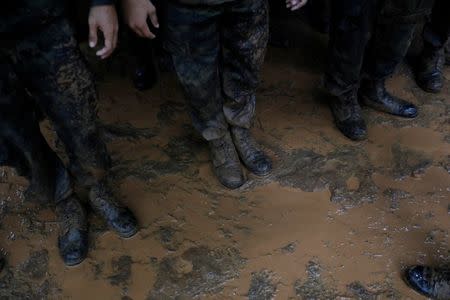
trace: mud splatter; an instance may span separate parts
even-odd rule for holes
[[[306,300],[319,299],[317,300],[335,299],[337,295],[335,287],[329,283],[325,283],[321,275],[322,269],[317,260],[313,260],[308,263],[306,267],[307,274],[307,278],[303,283],[301,280],[297,280],[294,287],[298,299]]]
[[[397,143],[392,146],[391,152],[392,151],[394,165],[392,169],[392,175],[397,179],[403,179],[408,176],[417,176],[424,173],[424,170],[432,164],[432,160],[427,156],[421,152],[406,148]]]
[[[112,265],[114,274],[108,277],[108,279],[111,285],[127,285],[131,275],[131,269],[133,262],[131,257],[127,255],[124,255],[119,258],[112,261]]]
[[[211,250],[202,246],[188,249],[180,256],[175,256],[164,258],[159,265],[158,275],[156,281],[148,299],[173,299],[178,298],[183,299],[196,298],[202,295],[220,292],[226,282],[239,276],[239,271],[245,262],[236,249],[232,248],[218,249]]]
[[[273,277],[273,273],[267,270],[263,270],[263,271],[252,273],[252,277],[248,294],[248,300],[270,300],[274,299],[276,294],[277,288],[277,283],[274,282]]]

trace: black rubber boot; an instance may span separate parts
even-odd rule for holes
[[[54,197],[56,205],[56,212],[60,225],[60,232],[58,240],[58,246],[60,255],[64,262],[68,266],[73,266],[79,264],[86,258],[88,251],[88,230],[87,217],[84,208],[74,193],[72,187],[72,180],[65,167],[58,157],[54,154],[55,185],[54,192]]]
[[[414,118],[418,115],[418,110],[416,106],[404,100],[398,98],[390,94],[385,88],[385,84],[384,80],[371,81],[369,80],[364,80],[361,84],[359,92],[361,101],[365,105],[380,111],[399,116],[407,118]]]
[[[231,126],[231,132],[234,144],[239,155],[244,164],[250,171],[256,175],[261,176],[267,175],[271,172],[272,168],[272,163],[269,157],[262,151],[257,143],[252,136],[249,129],[239,127]]]
[[[235,146],[229,133],[227,133],[221,138],[209,141],[209,145],[211,153],[213,166],[213,170],[221,184],[230,189],[235,189],[241,186],[245,183],[245,178],[241,166],[237,152]]]
[[[424,49],[419,59],[416,72],[416,79],[418,84],[424,91],[432,93],[438,93],[442,90],[443,86],[443,70],[445,62],[445,49]]]
[[[110,228],[123,238],[129,238],[136,234],[138,230],[137,220],[132,212],[126,207],[120,204],[116,198],[112,194],[110,189],[105,181],[102,181],[91,188],[89,195],[90,204],[96,213],[104,218]]]
[[[444,269],[434,268],[422,266],[414,266],[407,269],[405,272],[404,278],[407,284],[413,289],[421,294],[433,299],[446,300],[450,299],[450,269]]]
[[[359,104],[356,96],[356,92],[351,91],[338,97],[333,97],[329,104],[334,117],[335,123],[338,129],[347,137],[352,140],[356,141],[363,140],[367,138],[367,131],[366,124],[363,118],[361,108]]]
[[[60,255],[62,259],[67,266],[74,266],[79,264],[86,258],[88,251],[88,229],[86,213],[82,205],[75,195],[72,195],[67,198],[58,202],[56,206],[56,213],[59,220],[60,232],[58,240],[58,246]]]

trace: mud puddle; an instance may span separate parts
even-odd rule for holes
[[[112,175],[117,183],[119,196],[137,213],[142,229],[133,239],[123,240],[106,230],[102,222],[91,219],[91,250],[85,262],[78,267],[68,268],[63,266],[56,247],[57,223],[51,208],[24,202],[25,181],[9,169],[0,169],[0,245],[8,260],[5,270],[0,274],[0,296],[12,299],[297,299],[421,299],[418,295],[407,289],[401,279],[401,272],[409,263],[450,264],[450,203],[449,70],[445,71],[447,85],[442,94],[432,95],[422,92],[415,86],[409,69],[403,65],[388,85],[393,92],[420,105],[422,114],[415,120],[403,120],[364,109],[369,127],[369,140],[358,143],[349,142],[334,128],[330,113],[316,88],[320,80],[321,68],[302,58],[302,49],[270,49],[263,72],[263,82],[258,94],[258,110],[254,133],[274,160],[275,170],[269,177],[259,178],[249,175],[249,182],[239,190],[229,191],[221,187],[212,175],[206,146],[192,129],[181,92],[173,75],[166,74],[157,88],[143,93],[134,91],[128,79],[106,76],[100,87],[100,117],[114,164]]]

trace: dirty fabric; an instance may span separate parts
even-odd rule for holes
[[[328,66],[326,71],[324,84],[327,90],[336,95],[340,95],[357,88],[361,76],[376,80],[381,80],[389,77],[404,57],[411,42],[415,26],[429,11],[432,1],[415,0],[411,1],[402,0],[370,1],[345,0],[345,1],[332,1],[332,21],[328,54]]]
[[[2,67],[2,76],[9,80],[2,80],[1,97],[3,101],[10,102],[17,101],[10,114],[13,123],[18,122],[17,126],[21,125],[23,119],[18,115],[33,104],[25,101],[25,89],[32,95],[42,109],[52,122],[58,136],[65,146],[70,162],[71,171],[82,184],[88,185],[102,177],[110,162],[105,145],[99,138],[97,123],[96,94],[94,87],[92,75],[87,69],[78,48],[71,28],[65,19],[59,19],[40,30],[28,35],[25,39],[10,40],[7,45],[0,49],[0,63]]]
[[[190,105],[194,126],[206,140],[211,140],[223,137],[229,125],[250,128],[255,111],[255,93],[259,80],[259,72],[263,62],[268,38],[268,3],[264,0],[252,1],[246,0],[213,6],[201,6],[193,7],[171,4],[168,8],[167,17],[168,23],[166,49],[170,52],[176,72],[183,87],[187,99]]]

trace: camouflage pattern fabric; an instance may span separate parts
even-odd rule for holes
[[[175,70],[182,85],[187,99],[190,105],[194,126],[206,140],[211,140],[222,137],[230,125],[249,128],[255,112],[255,93],[259,80],[259,73],[263,62],[268,39],[268,4],[266,0],[242,0],[216,5],[190,6],[169,3],[167,10],[167,29],[165,45],[166,50],[171,54]]]
[[[41,110],[47,115],[64,145],[70,161],[71,171],[82,184],[89,185],[102,178],[110,163],[105,144],[100,140],[97,123],[96,95],[92,75],[88,70],[74,38],[72,29],[64,18],[59,18],[41,29],[17,40],[10,40],[0,48],[0,104],[3,109],[3,114],[7,114],[11,123],[24,122],[23,113],[33,107],[32,103],[25,101],[26,91],[31,93]]]

